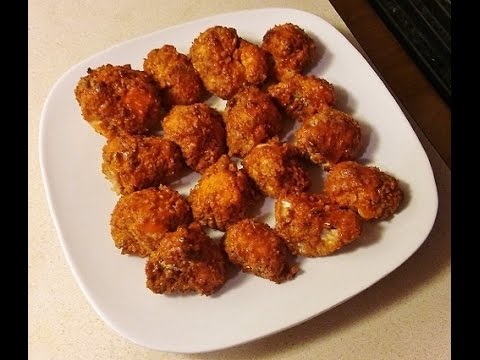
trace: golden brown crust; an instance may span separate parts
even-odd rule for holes
[[[165,138],[174,142],[179,146],[185,159],[186,164],[194,170],[201,173],[209,166],[215,163],[221,155],[227,151],[225,130],[221,114],[214,109],[203,103],[198,103],[190,105],[180,105],[174,106],[165,118],[162,124]]]
[[[295,73],[300,73],[315,60],[316,54],[316,46],[312,38],[309,37],[303,29],[298,26],[291,23],[286,23],[275,26],[267,31],[263,37],[262,48],[272,55],[274,66],[274,75],[278,81]]]
[[[279,237],[268,225],[252,219],[244,219],[228,227],[224,239],[224,247],[227,255],[231,262],[240,266],[244,272],[250,272],[257,276],[279,283],[293,278],[299,270],[298,264],[290,264],[288,259],[289,255],[288,249],[282,238]]]
[[[359,217],[351,210],[341,209],[325,196],[319,195],[312,195],[305,193],[288,194],[284,193],[276,200],[275,207],[276,231],[286,242],[290,250],[294,254],[310,257],[326,256],[336,251],[347,244],[359,238],[361,231],[361,223]]]
[[[151,188],[145,189],[120,197],[111,215],[111,234],[116,247],[121,249],[123,254],[137,255],[143,257],[148,255],[159,246],[162,239],[167,232],[175,231],[179,225],[191,223],[192,219],[191,210],[189,205],[186,201],[178,192],[161,184],[158,188]]]
[[[102,171],[120,197],[111,214],[110,223],[112,240],[121,253],[149,258],[145,266],[146,286],[154,293],[169,294],[194,293],[209,295],[218,290],[227,280],[226,267],[235,263],[245,272],[279,283],[295,278],[300,266],[292,260],[295,255],[311,257],[327,256],[360,237],[362,220],[385,220],[397,211],[403,199],[403,193],[396,179],[374,167],[363,166],[352,161],[360,155],[361,130],[357,121],[348,114],[334,108],[336,99],[334,86],[324,79],[305,75],[317,56],[316,42],[300,27],[291,23],[273,26],[265,33],[261,47],[241,38],[234,28],[219,25],[208,28],[194,39],[187,55],[178,52],[172,44],[148,51],[143,64],[144,71],[133,70],[130,65],[116,66],[107,64],[91,70],[78,81],[74,93],[85,120],[99,133],[107,138],[103,151]],[[275,199],[275,230],[256,219],[248,219],[260,192]],[[167,185],[183,176],[187,166],[202,175],[186,199]],[[330,172],[323,183],[326,194],[307,194],[311,181],[306,167],[311,162]],[[300,122],[293,144],[281,142],[283,118]],[[223,114],[203,102],[211,94],[227,100]],[[203,226],[226,232],[219,244],[206,235]],[[229,156],[238,156],[244,165],[240,170]]]
[[[188,199],[192,209],[194,219],[201,224],[216,229],[224,231],[227,225],[232,224],[246,217],[249,209],[255,200],[257,196],[248,177],[243,169],[238,170],[236,166],[227,155],[223,155],[217,162],[206,170],[195,187],[190,192]]]
[[[361,143],[361,130],[357,121],[349,115],[341,111],[329,107],[325,107],[316,114],[311,117],[305,119],[295,134],[295,146],[307,157],[314,163],[319,165],[323,164],[328,167],[332,164],[342,161],[355,159],[358,155]]]
[[[204,30],[193,42],[189,54],[193,65],[198,72],[207,90],[223,99],[229,99],[243,87],[249,84],[254,85],[259,85],[265,80],[268,74],[268,67],[267,54],[259,47],[239,37],[235,29],[222,26],[215,26]]]
[[[160,48],[151,50],[144,61],[143,67],[145,72],[151,75],[156,81],[163,93],[166,105],[170,107],[174,105],[189,105],[201,101],[203,95],[205,90],[199,75],[186,55],[178,52],[174,46],[167,44]]]
[[[278,138],[274,137],[266,143],[255,146],[245,157],[242,162],[245,170],[264,195],[275,198],[283,191],[294,192],[307,190],[311,184],[308,174],[301,160],[298,150],[289,144],[280,142]]]
[[[246,82],[241,86],[252,85],[260,85],[265,81],[268,75],[269,69],[267,55],[267,53],[258,46],[244,39],[240,38],[238,51],[236,57],[244,69]]]
[[[157,250],[151,253],[145,267],[146,279],[146,285],[153,293],[170,294],[194,292],[205,295],[210,295],[220,288],[226,281],[226,264],[224,255],[221,249],[211,238],[206,235],[198,224],[193,223],[188,226],[181,226],[174,232],[166,234]]]
[[[345,161],[333,166],[326,179],[325,184],[325,192],[337,203],[341,206],[348,207],[358,212],[361,217],[367,220],[374,219],[386,219],[396,212],[403,198],[403,192],[399,186],[397,180],[393,177],[381,171],[377,167],[369,166],[364,166],[352,161]]]
[[[151,77],[144,72],[131,69],[131,65],[115,66],[108,64],[94,69],[88,69],[88,75],[81,78],[75,89],[75,96],[80,106],[84,119],[99,133],[108,138],[124,133],[131,134],[147,134],[158,128],[163,113],[159,90]]]
[[[102,170],[108,180],[112,182],[114,191],[118,194],[127,194],[132,192],[150,187],[155,187],[161,184],[167,184],[178,179],[181,175],[185,167],[183,158],[179,147],[174,143],[166,139],[154,136],[128,135],[123,135],[109,139],[103,148],[103,157]]]
[[[274,98],[276,104],[290,117],[295,120],[302,122],[310,117],[326,106],[333,106],[335,102],[335,94],[333,86],[329,82],[324,79],[316,77],[312,75],[307,76],[296,74],[276,84],[269,86],[267,90],[270,95]]]
[[[247,87],[228,100],[223,114],[226,126],[226,138],[230,156],[245,156],[254,146],[280,134],[282,130],[282,118],[278,110],[268,95],[257,88],[253,87]]]

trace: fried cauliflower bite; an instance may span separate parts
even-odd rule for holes
[[[281,109],[290,117],[295,120],[302,122],[315,114],[325,106],[333,106],[335,102],[335,94],[333,86],[329,82],[324,79],[316,77],[312,75],[305,76],[300,74],[296,74],[278,83],[269,86],[267,90],[269,94],[274,100],[277,105]]]
[[[107,179],[112,182],[114,191],[118,194],[127,194],[132,192],[150,187],[155,187],[161,184],[168,184],[180,178],[185,167],[181,151],[177,145],[171,141],[154,136],[128,135],[124,135],[109,139],[103,148],[103,157],[102,170]]]
[[[275,137],[266,143],[255,146],[244,158],[242,162],[245,170],[264,195],[275,198],[283,191],[302,191],[306,190],[310,187],[311,183],[310,179],[300,157],[299,151],[290,144],[281,142]]]
[[[185,199],[176,191],[160,184],[159,188],[151,188],[145,189],[121,196],[113,210],[111,217],[111,234],[116,247],[122,250],[122,254],[127,254],[145,257],[158,247],[162,239],[167,232],[175,231],[178,226],[192,222],[191,208]]]
[[[276,231],[286,242],[291,252],[296,255],[311,257],[327,256],[349,243],[359,238],[361,231],[361,221],[355,212],[340,208],[331,202],[327,197],[320,195],[312,195],[305,193],[288,194],[284,193],[276,200],[275,209]]]
[[[319,165],[323,164],[327,169],[331,165],[342,161],[355,159],[360,151],[361,139],[361,130],[357,121],[349,115],[341,111],[329,107],[325,107],[316,114],[304,120],[294,135],[294,145],[307,157],[314,163]]]
[[[278,81],[296,73],[300,73],[315,60],[316,52],[316,46],[312,38],[309,37],[303,29],[298,26],[291,23],[286,23],[275,26],[267,31],[263,37],[262,48],[272,55],[274,75]]]
[[[147,134],[157,129],[163,112],[159,90],[154,81],[149,75],[141,71],[131,69],[131,65],[115,66],[109,64],[93,69],[88,69],[88,75],[81,78],[75,89],[76,99],[80,106],[84,119],[99,133],[108,138],[124,133],[131,134]]]
[[[396,212],[403,198],[403,192],[399,186],[397,180],[393,177],[381,171],[377,167],[369,166],[364,166],[352,161],[346,161],[337,164],[332,167],[325,181],[325,192],[330,197],[338,204],[343,207],[347,207],[357,212],[362,218],[367,220],[376,219],[382,220],[388,218]]]
[[[230,159],[227,155],[223,155],[216,163],[207,169],[189,195],[188,200],[191,206],[194,220],[213,229],[224,231],[227,225],[232,224],[246,217],[248,211],[258,196],[254,189],[250,180],[243,169],[238,169],[236,165]]]
[[[165,103],[170,107],[174,105],[187,105],[200,102],[204,94],[204,87],[199,75],[186,55],[178,52],[174,46],[167,44],[160,48],[151,50],[144,61],[143,67],[145,72],[149,74],[155,79],[163,93]]]
[[[247,87],[228,100],[223,114],[225,122],[226,132],[226,139],[230,157],[237,155],[243,157],[256,145],[266,141],[274,136],[279,136],[282,130],[282,118],[278,110],[268,95],[257,88],[253,87]]]
[[[213,94],[225,100],[229,99],[243,87],[247,85],[259,85],[266,79],[269,71],[267,53],[259,47],[239,37],[236,30],[233,28],[221,26],[215,26],[209,28],[200,34],[193,42],[189,52],[190,58],[193,65],[198,72],[203,82],[206,89]]]
[[[188,226],[182,225],[175,232],[167,233],[156,250],[151,253],[145,267],[146,279],[146,285],[153,293],[168,294],[173,294],[194,292],[204,295],[210,295],[220,288],[226,281],[226,260],[221,248],[211,238],[206,235],[199,224],[193,223]]]
[[[216,162],[221,155],[227,152],[225,130],[222,117],[220,113],[202,102],[190,105],[178,105],[173,107],[164,119],[162,124],[164,132],[164,138],[172,141],[178,145],[181,150],[186,163],[189,167],[198,172],[203,173],[205,169]]]
[[[278,236],[268,225],[252,219],[244,219],[227,228],[223,242],[225,251],[228,257],[231,262],[240,266],[243,272],[252,273],[257,276],[279,283],[294,277],[299,270],[298,264],[290,264],[288,259],[289,255],[288,249],[283,239]]]

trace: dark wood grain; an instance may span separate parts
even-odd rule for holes
[[[366,0],[329,0],[351,31],[394,94],[421,129],[449,167],[451,166],[451,114],[450,109],[437,92],[399,43]]]

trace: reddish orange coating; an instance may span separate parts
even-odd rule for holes
[[[207,29],[194,39],[189,54],[193,65],[198,72],[203,82],[206,89],[213,94],[223,99],[229,99],[234,95],[243,87],[247,85],[259,85],[268,77],[268,64],[267,53],[258,46],[243,39],[238,36],[237,31],[233,28],[221,26],[215,26]]]
[[[148,134],[157,128],[163,113],[160,91],[151,77],[142,71],[131,69],[131,65],[115,66],[108,64],[94,69],[88,69],[88,75],[81,78],[75,89],[76,99],[80,106],[84,119],[100,134],[108,138],[124,133],[131,134]]]
[[[273,68],[275,77],[280,80],[296,73],[300,73],[306,69],[315,59],[316,55],[316,46],[312,38],[300,27],[291,23],[287,23],[277,25],[267,31],[263,37],[262,48],[272,55],[274,65]]]
[[[221,287],[226,281],[226,260],[221,248],[209,237],[205,234],[200,225],[195,222],[187,226],[181,226],[174,232],[166,234],[156,251],[151,253],[145,267],[146,279],[146,285],[152,292],[162,294],[174,294],[195,292],[204,295],[211,295]]]
[[[283,191],[293,192],[306,190],[310,187],[311,182],[305,167],[296,148],[287,143],[280,142],[278,138],[274,137],[266,143],[255,146],[245,157],[242,162],[245,170],[264,195],[275,198]]]
[[[274,232],[268,225],[252,219],[244,219],[228,227],[224,239],[224,247],[228,257],[231,262],[240,266],[243,272],[252,273],[257,276],[279,283],[293,278],[299,270],[298,264],[289,264],[289,251],[283,239]]]
[[[174,105],[188,105],[201,101],[205,91],[203,84],[199,75],[186,55],[178,52],[174,46],[167,44],[158,49],[153,49],[148,53],[143,65],[144,71],[152,76],[163,91],[163,96],[166,104],[170,107]]]
[[[282,130],[283,123],[281,115],[269,96],[258,88],[252,87],[246,87],[228,100],[223,114],[226,126],[226,139],[230,157],[237,155],[241,157],[245,156],[255,145],[266,141],[274,136],[279,136]]]
[[[361,142],[361,130],[357,121],[352,117],[346,113],[329,107],[324,107],[316,114],[303,121],[295,134],[295,146],[307,157],[314,163],[319,165],[323,164],[327,167],[340,161],[351,160],[355,159],[359,154]]]
[[[201,224],[216,229],[224,231],[227,225],[232,224],[246,217],[249,209],[258,196],[254,190],[251,182],[243,169],[239,169],[230,159],[227,155],[223,155],[217,162],[206,170],[195,187],[190,192],[188,199],[192,209],[194,219]]]
[[[161,184],[167,184],[178,179],[181,176],[185,166],[181,151],[176,144],[168,140],[156,136],[124,135],[109,139],[103,148],[103,157],[102,170],[106,177],[112,182],[114,191],[118,194],[127,194],[132,192],[150,187],[155,187]]]
[[[111,216],[111,234],[116,247],[121,249],[123,254],[135,255],[145,257],[158,247],[164,236],[167,232],[175,231],[178,226],[192,222],[191,210],[189,205],[183,197],[176,191],[160,184],[159,188],[151,188],[145,189],[121,196],[114,209]]]
[[[363,218],[367,220],[374,219],[385,219],[393,215],[397,210],[403,198],[403,192],[398,183],[397,179],[383,172],[376,167],[370,166],[365,166],[352,161],[346,161],[337,164],[332,167],[325,181],[325,192],[337,203],[341,206],[347,207],[356,211]]]
[[[340,208],[325,196],[302,193],[288,194],[284,193],[276,200],[275,207],[276,231],[286,242],[292,253],[308,257],[316,257],[328,255],[359,238],[361,231],[361,224],[360,219],[355,212]]]
[[[326,106],[333,106],[335,102],[335,94],[333,86],[327,80],[310,75],[306,76],[300,74],[296,74],[276,84],[269,86],[267,90],[269,94],[273,97],[277,105],[290,117],[295,120],[302,122],[310,117]]]
[[[190,105],[178,105],[173,107],[165,118],[162,124],[165,138],[174,142],[179,146],[185,159],[186,164],[194,170],[202,174],[205,169],[216,162],[221,155],[227,152],[226,139],[226,135],[222,117],[220,113],[202,102]]]

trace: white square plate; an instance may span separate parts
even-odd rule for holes
[[[75,66],[60,78],[50,92],[42,113],[40,132],[40,158],[43,177],[51,213],[67,259],[79,285],[96,311],[112,328],[135,343],[157,350],[189,353],[216,350],[243,343],[277,332],[305,321],[337,305],[362,291],[395,269],[417,250],[429,233],[436,217],[438,201],[436,186],[429,161],[418,139],[398,105],[381,80],[360,53],[331,25],[315,15],[293,9],[271,8],[223,14],[175,26],[120,44],[95,55]],[[141,69],[144,58],[149,51],[168,43],[176,46],[178,51],[187,53],[194,38],[202,31],[214,25],[234,26],[240,36],[259,45],[267,29],[287,21],[296,24],[304,29],[318,42],[323,53],[320,61],[310,72],[331,82],[336,87],[341,107],[360,121],[369,134],[369,142],[362,159],[399,178],[407,197],[400,212],[389,221],[367,228],[360,240],[331,256],[317,259],[301,259],[302,273],[292,281],[279,285],[241,272],[213,296],[171,296],[155,295],[145,287],[144,259],[120,255],[120,251],[114,247],[109,228],[110,215],[117,198],[101,171],[101,150],[105,140],[84,121],[74,95],[74,89],[79,79],[86,74],[88,67],[94,68],[107,63],[116,65],[131,64],[133,68]],[[184,182],[178,189],[185,194],[190,184]],[[264,207],[265,212],[272,203],[269,199]],[[274,226],[271,215],[267,222]]]

